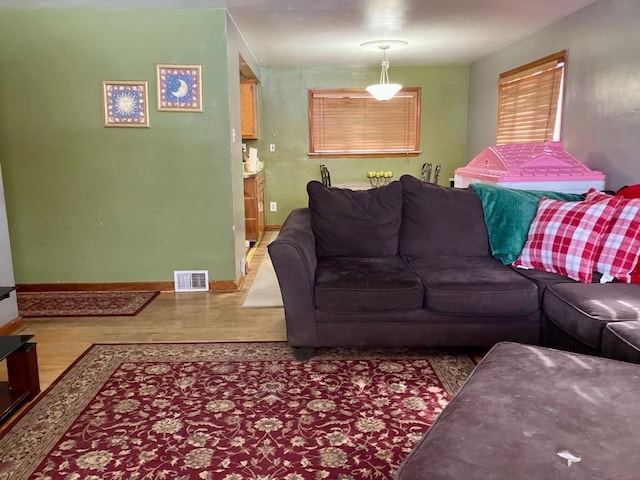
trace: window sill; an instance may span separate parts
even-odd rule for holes
[[[410,151],[408,152],[356,152],[358,153],[350,152],[320,153],[309,152],[308,156],[312,158],[316,158],[320,157],[325,158],[339,158],[343,157],[354,158],[373,158],[412,157],[417,157],[423,152],[419,151]]]

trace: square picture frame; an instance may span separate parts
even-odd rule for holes
[[[163,111],[186,112],[202,112],[202,65],[163,64],[156,64],[157,111]]]
[[[148,100],[148,82],[144,81],[104,80],[102,83],[103,107],[103,117],[104,127],[136,127],[149,128]]]

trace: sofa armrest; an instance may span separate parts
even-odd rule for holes
[[[290,345],[296,347],[317,346],[317,334],[314,295],[315,272],[317,263],[314,234],[312,229],[310,212],[308,208],[298,208],[291,212],[283,224],[277,238],[268,245],[268,249],[278,280],[283,299],[287,332],[287,340]]]

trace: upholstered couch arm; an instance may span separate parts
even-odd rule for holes
[[[314,301],[314,284],[317,261],[314,236],[311,226],[310,212],[308,208],[299,208],[292,211],[284,222],[277,238],[267,246],[279,282],[284,304],[288,343],[295,347],[317,346],[315,306]]]

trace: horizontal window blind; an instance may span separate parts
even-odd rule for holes
[[[375,99],[366,90],[309,90],[309,101],[310,155],[352,155],[363,156],[379,154],[385,154],[389,156],[417,153],[419,148],[420,100],[420,88],[404,88],[389,101],[381,102]]]
[[[562,51],[510,71],[502,73],[499,78],[498,113],[496,144],[520,143],[529,142],[539,143],[559,139],[554,137],[554,132],[559,131],[557,123],[560,119],[563,82],[566,62],[566,51]]]

